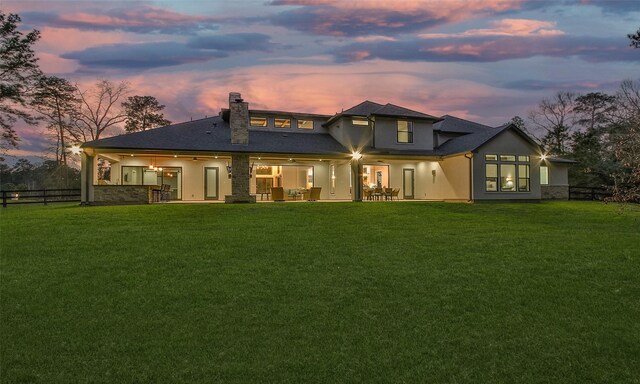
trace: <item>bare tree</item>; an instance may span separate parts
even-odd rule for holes
[[[82,91],[77,85],[76,90],[77,95],[80,100],[81,107],[76,117],[76,125],[75,134],[84,141],[97,140],[109,128],[124,122],[127,117],[126,113],[119,107],[118,101],[127,95],[128,89],[128,85],[125,81],[115,84],[108,80],[99,80],[91,90]]]
[[[539,103],[538,108],[530,112],[529,119],[537,129],[542,132],[541,143],[552,153],[558,155],[563,155],[568,151],[570,134],[574,126],[574,116],[573,112],[574,102],[576,95],[571,92],[559,92],[551,99],[545,98]]]

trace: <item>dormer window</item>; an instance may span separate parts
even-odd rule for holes
[[[313,120],[298,120],[298,128],[301,129],[313,129],[314,127]]]
[[[290,119],[280,118],[275,118],[274,123],[276,128],[290,128],[291,126],[291,121]]]
[[[250,117],[250,125],[254,127],[266,127],[267,125],[267,118],[263,117],[252,117],[254,116]]]
[[[413,123],[409,121],[399,120],[397,123],[397,143],[413,143]]]
[[[369,124],[368,120],[367,119],[359,118],[354,118],[352,119],[352,123],[353,125],[364,126],[368,126]]]

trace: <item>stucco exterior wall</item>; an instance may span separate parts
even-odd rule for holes
[[[397,124],[398,120],[412,121],[409,119],[396,119],[376,117],[375,124],[375,147],[378,148],[404,150],[429,150],[433,149],[433,129],[432,124],[422,121],[413,121],[413,138],[413,143],[397,143]]]
[[[225,195],[231,194],[231,179],[228,178],[226,170],[227,162],[231,163],[231,159],[200,159],[195,161],[191,158],[180,157],[176,158],[156,157],[153,165],[158,167],[169,168],[173,167],[182,168],[182,200],[204,200],[204,171],[205,167],[218,167],[219,171],[219,188],[218,199],[223,200]],[[111,182],[115,184],[122,184],[121,175],[121,170],[122,166],[137,166],[148,167],[150,159],[155,159],[152,157],[131,157],[123,156],[120,162],[112,163],[111,178]]]
[[[541,197],[540,182],[540,155],[536,148],[518,134],[510,130],[501,133],[475,152],[473,161],[474,177],[473,187],[475,200],[539,200]],[[526,155],[530,156],[530,192],[486,192],[486,177],[485,154],[522,155]]]
[[[568,170],[570,165],[566,163],[560,163],[548,161],[545,161],[545,165],[549,166],[548,167],[549,175],[549,185],[562,186],[569,186],[568,174]]]

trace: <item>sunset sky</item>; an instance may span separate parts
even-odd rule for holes
[[[36,47],[42,70],[87,86],[101,78],[129,81],[132,95],[151,95],[167,106],[166,117],[175,122],[217,114],[231,91],[241,92],[252,108],[333,114],[368,99],[381,103],[393,103],[434,115],[449,114],[490,125],[500,125],[516,115],[525,117],[540,99],[561,90],[613,92],[623,79],[640,79],[640,50],[631,48],[626,35],[640,28],[640,5],[639,1],[585,0],[528,1],[524,0],[369,0],[286,0],[60,1],[0,0],[2,10],[21,15],[24,29],[39,29],[43,35]],[[47,146],[41,128],[17,127],[22,139],[21,149],[11,154],[28,157],[42,153]]]

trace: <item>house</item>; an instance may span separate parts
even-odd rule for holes
[[[288,198],[297,199],[300,191],[319,186],[321,200],[362,200],[370,197],[369,188],[394,188],[399,199],[454,201],[538,201],[544,198],[568,198],[568,160],[545,158],[542,148],[524,132],[512,124],[491,127],[447,115],[438,117],[394,105],[366,101],[332,116],[307,113],[250,109],[239,93],[229,93],[229,105],[216,116],[83,143],[82,160],[82,201],[86,204],[147,203],[158,199],[159,194],[172,200],[199,201],[253,202],[270,197],[271,188],[282,187]],[[108,178],[104,176],[105,164],[109,164]]]

